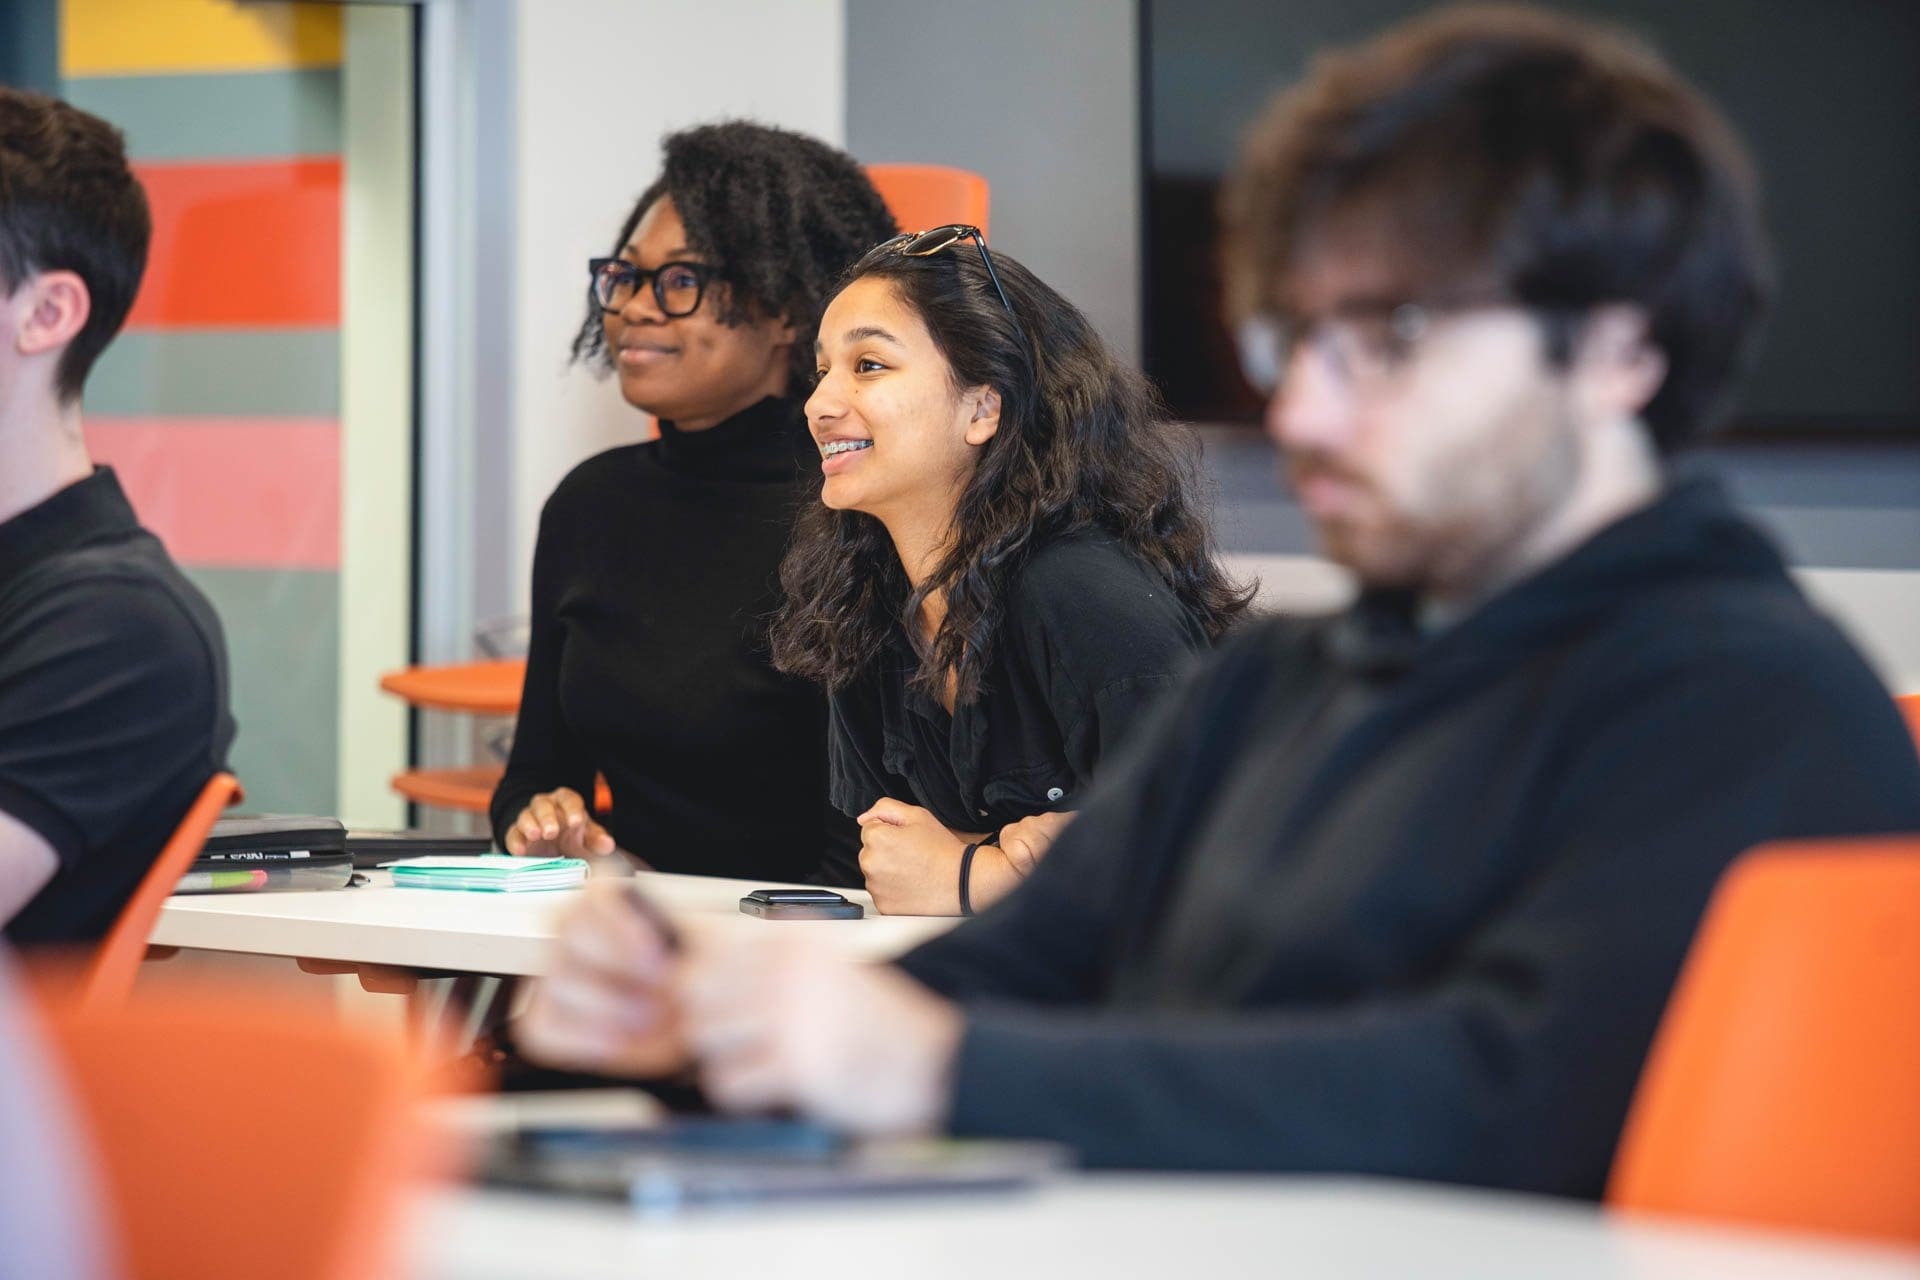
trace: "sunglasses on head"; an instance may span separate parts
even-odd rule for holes
[[[964,239],[971,238],[977,246],[982,263],[1004,308],[1011,315],[1015,312],[998,279],[982,232],[978,227],[965,224],[949,224],[917,233],[903,234],[876,247],[872,252],[878,254],[889,250],[902,256],[921,257],[937,253]]]

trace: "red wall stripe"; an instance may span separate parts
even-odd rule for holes
[[[177,562],[194,565],[338,571],[340,558],[340,488],[339,427],[335,421],[306,419],[119,419],[88,419],[84,432],[95,462],[113,467],[143,523],[165,542]]]
[[[129,329],[198,326],[336,326],[340,323],[341,187],[342,164],[338,157],[217,163],[138,163],[133,166],[146,189],[153,216],[154,232],[146,276],[128,321]]]

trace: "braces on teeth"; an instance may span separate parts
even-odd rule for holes
[[[829,457],[842,453],[871,447],[872,442],[863,440],[849,440],[832,442],[822,447],[822,456]]]

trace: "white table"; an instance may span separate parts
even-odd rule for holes
[[[419,969],[537,977],[547,969],[555,915],[577,896],[578,890],[503,894],[394,888],[387,872],[372,872],[370,884],[342,890],[246,895],[187,895],[168,899],[150,941],[155,945]],[[864,891],[842,891],[867,909],[863,919],[838,921],[769,921],[741,914],[737,901],[753,888],[777,887],[761,882],[641,872],[634,879],[673,919],[697,919],[711,927],[744,931],[778,929],[784,934],[811,936],[865,958],[889,959],[957,924],[956,918],[879,916]]]
[[[1593,1207],[1544,1199],[1368,1180],[1087,1175],[1036,1192],[963,1198],[854,1202],[641,1222],[611,1207],[479,1191],[442,1192],[420,1208],[412,1235],[414,1275],[439,1280],[597,1280],[808,1277],[832,1280],[912,1276],[917,1280],[1059,1280],[1063,1277],[1229,1277],[1470,1280],[1920,1280],[1920,1253],[1604,1214]]]

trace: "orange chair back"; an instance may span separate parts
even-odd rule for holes
[[[1646,1063],[1614,1163],[1607,1200],[1617,1207],[1920,1243],[1920,837],[1779,844],[1753,851],[1733,866],[1714,895]]]
[[[989,234],[989,185],[984,177],[970,171],[946,166],[910,164],[875,164],[867,167],[867,174],[903,231],[915,232],[956,222],[978,226],[983,234]]]
[[[393,1274],[397,1227],[409,1184],[428,1169],[435,1155],[419,1115],[423,1078],[397,1038],[335,1019],[330,1009],[267,991],[144,989],[136,998],[113,1006],[61,997],[58,987],[40,985],[48,1041],[87,1132],[126,1274],[138,1280],[191,1276],[199,1280],[365,1280]]]
[[[1920,747],[1920,693],[1898,696],[1896,700],[1916,741],[1916,745]]]
[[[241,797],[240,783],[229,773],[220,773],[211,778],[144,877],[94,957],[87,980],[87,999],[109,1001],[124,999],[131,990],[163,904],[205,844],[210,829],[226,807]]]

